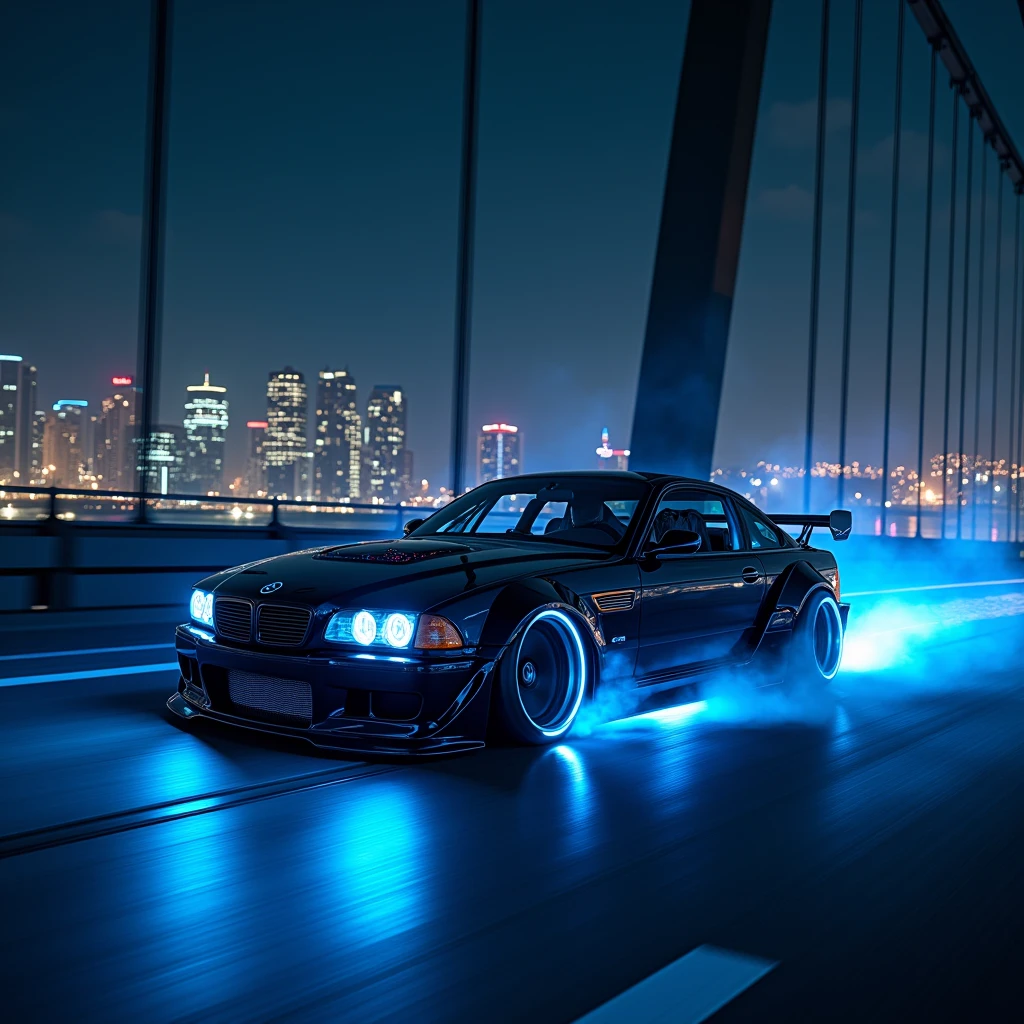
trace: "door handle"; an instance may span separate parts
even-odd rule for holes
[[[743,568],[741,573],[743,581],[746,583],[755,584],[761,581],[761,574],[759,570],[754,567],[749,566]]]

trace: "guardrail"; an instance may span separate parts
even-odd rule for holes
[[[151,492],[0,485],[0,525],[57,522],[163,525],[189,527],[231,526],[277,528],[283,526],[323,530],[392,531],[400,535],[407,521],[432,514],[434,506],[350,502],[316,499],[287,499],[275,497],[243,497],[235,495],[155,494]],[[941,539],[941,506],[925,506],[919,511],[912,505],[887,508],[884,524],[880,505],[854,505],[854,535]],[[963,526],[963,538],[997,542],[1014,541],[1013,522],[1004,505],[979,506],[977,517],[968,517]],[[955,523],[952,518],[946,525],[946,539],[953,539]],[[766,512],[771,517],[778,511],[769,507]]]
[[[284,524],[290,511],[301,513],[304,525],[310,525],[310,516],[317,516],[316,528],[396,529],[400,533],[409,519],[429,515],[435,508],[398,504],[344,502],[332,500],[185,494],[156,494],[144,491],[122,491],[75,488],[16,486],[0,485],[0,523],[37,523],[45,521],[76,521],[126,524],[135,523],[174,525],[226,525],[276,527]]]

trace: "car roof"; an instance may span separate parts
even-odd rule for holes
[[[599,470],[576,470],[541,472],[533,472],[513,477],[503,478],[507,481],[512,479],[525,481],[536,480],[547,480],[553,477],[564,478],[590,478],[598,480],[614,479],[639,481],[651,483],[668,482],[705,486],[708,482],[699,479],[660,473],[642,471],[638,472],[623,470]]]

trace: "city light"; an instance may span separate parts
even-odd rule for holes
[[[319,369],[314,392],[301,371],[287,367],[267,374],[266,418],[246,419],[247,458],[227,475],[228,386],[203,373],[202,383],[186,385],[184,411],[165,425],[154,425],[145,443],[137,435],[142,399],[129,374],[109,378],[116,391],[99,401],[62,398],[33,413],[29,451],[0,473],[0,483],[81,490],[61,500],[77,502],[90,490],[124,495],[141,489],[162,499],[153,510],[192,509],[235,523],[264,519],[271,514],[269,499],[286,500],[309,513],[378,515],[397,506],[433,512],[455,496],[416,474],[407,434],[407,393],[398,385],[375,385],[362,408],[357,403],[356,383],[348,369]],[[895,513],[882,528],[877,517],[860,528],[917,532],[938,520],[916,519],[918,506],[933,515],[943,506],[1014,506],[1019,467],[1010,460],[950,451],[931,455],[923,473],[903,465],[892,467],[866,462],[817,462],[808,469],[767,458],[743,467],[714,467],[709,477],[765,505],[769,489],[781,496],[787,482],[811,476],[817,486],[828,481],[872,482],[877,489],[850,486],[850,500]],[[523,426],[496,418],[478,428],[476,483],[523,474]],[[26,386],[37,387],[36,371],[19,356],[5,356],[3,390],[19,398]],[[627,470],[631,451],[614,447],[606,425],[590,458],[596,469]],[[136,499],[96,496],[89,507],[96,515],[135,509]],[[976,525],[1004,540],[1005,526],[987,521]],[[13,514],[29,516],[32,498],[15,503]],[[248,509],[242,503],[248,498],[268,502]],[[205,495],[203,500],[174,497],[178,495]],[[822,494],[814,502],[831,500]]]

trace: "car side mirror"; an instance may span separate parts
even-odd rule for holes
[[[829,528],[833,538],[836,541],[842,541],[849,538],[852,528],[852,512],[844,509],[838,509],[831,511],[829,517]]]
[[[661,560],[695,553],[701,549],[702,543],[700,536],[696,533],[685,530],[669,530],[662,537],[656,547],[650,550],[649,554],[655,558]]]
[[[407,536],[416,529],[422,525],[425,521],[423,518],[415,518],[405,523],[403,530],[403,534]]]

